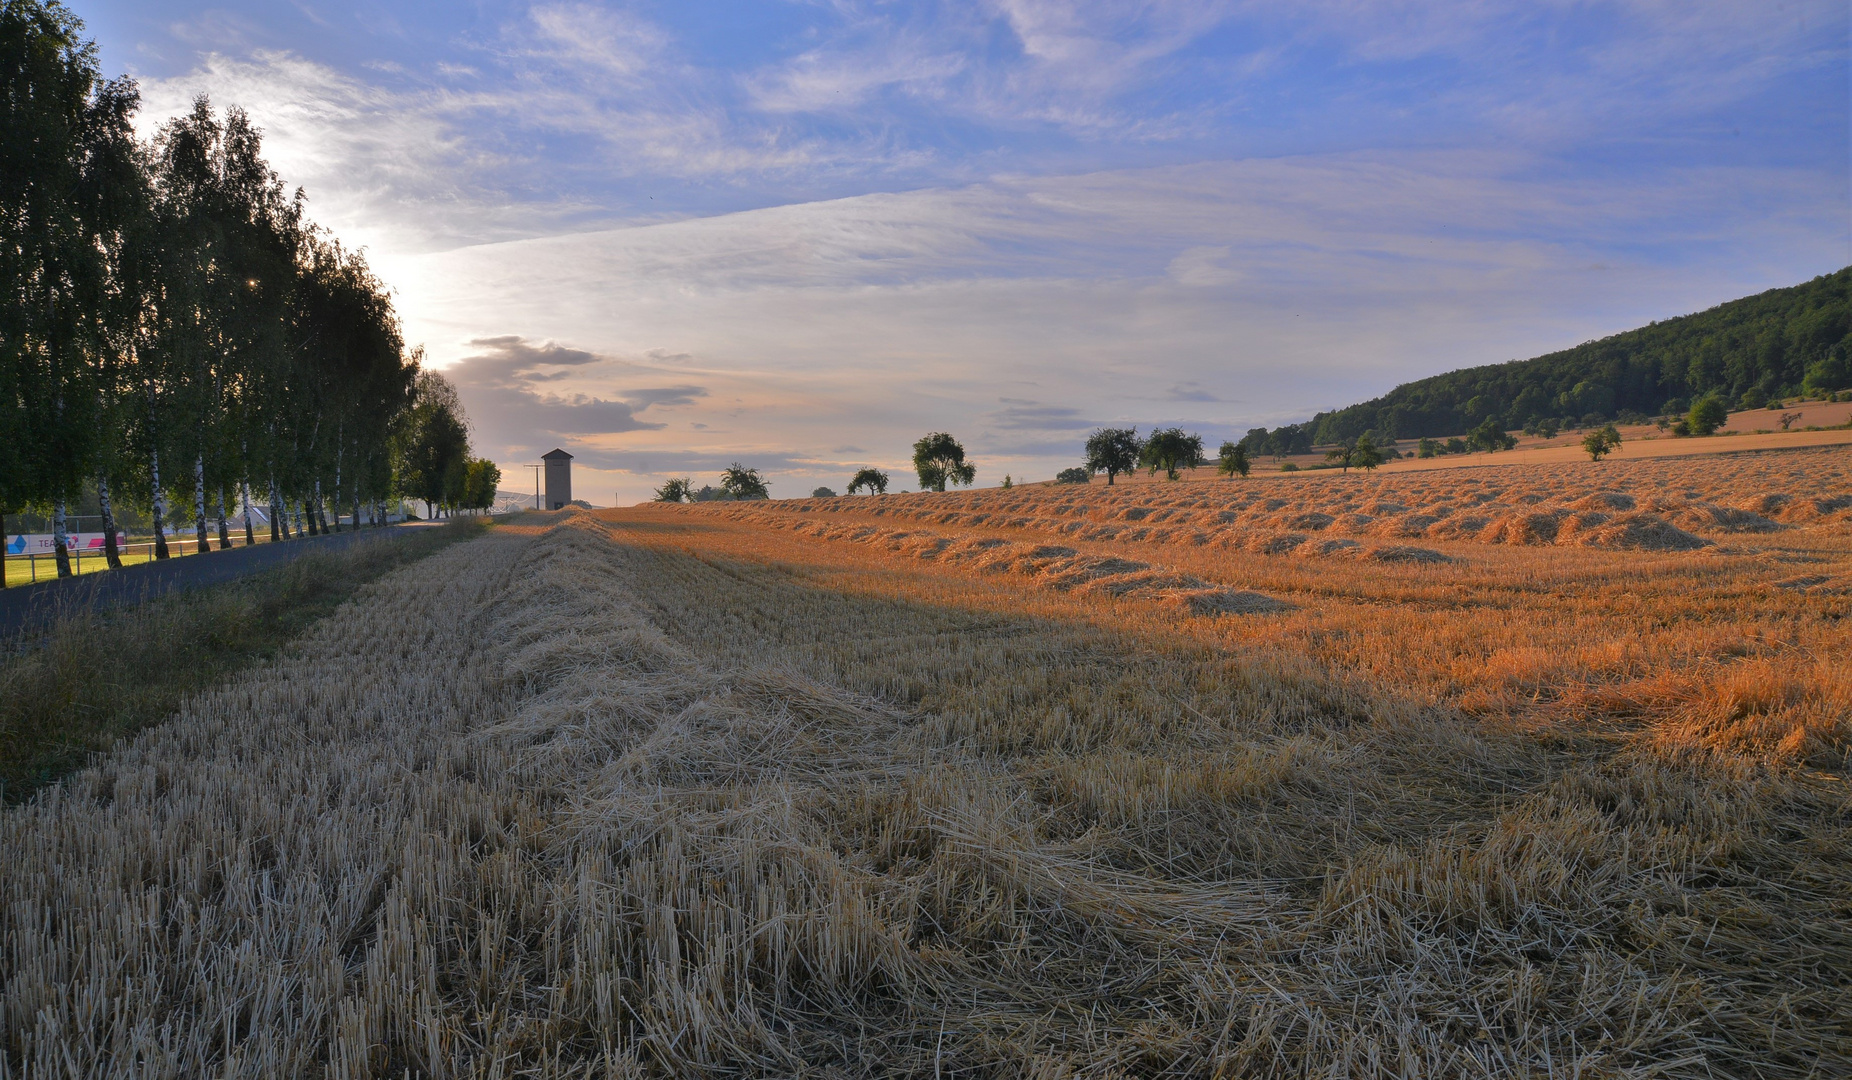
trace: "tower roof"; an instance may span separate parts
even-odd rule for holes
[[[544,461],[567,460],[571,460],[573,456],[562,449],[557,448],[552,451],[542,456]]]

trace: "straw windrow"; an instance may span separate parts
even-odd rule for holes
[[[1393,674],[1345,659],[1381,604],[1348,613],[1285,569],[1261,590],[1292,604],[1233,616],[1042,583],[1034,569],[1081,554],[976,546],[963,564],[697,515],[565,513],[447,550],[372,587],[290,654],[186,705],[179,716],[3,820],[0,892],[0,1075],[605,1075],[1184,1076],[1827,1075],[1849,1061],[1848,798],[1825,762],[1843,753],[1843,674],[1770,655],[1590,681],[1576,663],[1625,668],[1662,645],[1570,658],[1536,645],[1449,687],[1418,635]],[[1379,564],[1383,589],[1433,590],[1436,574],[1487,575],[1483,567]],[[1190,588],[1237,588],[1226,565],[1192,561]],[[1568,717],[1629,717],[1625,731]]]

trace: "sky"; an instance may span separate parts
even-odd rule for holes
[[[306,193],[311,217],[365,254],[392,290],[408,339],[459,386],[477,452],[500,463],[510,489],[554,446],[575,454],[575,494],[599,505],[636,503],[672,475],[710,484],[733,461],[761,470],[776,497],[802,496],[873,464],[911,488],[910,444],[928,431],[953,432],[978,466],[978,486],[1053,476],[1099,425],[1184,426],[1209,443],[1312,416],[1443,370],[1532,356],[1852,265],[1852,52],[1844,0],[1543,0],[1220,2],[1061,0],[558,3],[69,1],[98,42],[105,71],[140,81],[148,134],[202,93],[253,116],[277,172]]]

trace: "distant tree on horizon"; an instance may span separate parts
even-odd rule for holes
[[[1356,467],[1371,471],[1384,461],[1384,456],[1368,435],[1360,435],[1354,443],[1333,448],[1325,453],[1325,460],[1339,466],[1343,472],[1347,473],[1349,468]]]
[[[741,463],[737,461],[721,473],[721,490],[729,497],[740,500],[769,498],[769,487],[756,469],[747,468]]]
[[[1140,464],[1146,466],[1153,476],[1160,468],[1166,472],[1167,480],[1178,480],[1180,470],[1200,466],[1204,461],[1204,451],[1201,435],[1183,433],[1181,427],[1157,430],[1144,442],[1139,458]]]
[[[1222,475],[1237,475],[1244,477],[1249,475],[1252,464],[1245,446],[1236,442],[1224,441],[1219,452],[1218,473]]]
[[[837,494],[834,490],[824,486],[820,486],[812,490],[811,498],[835,498]]]
[[[1086,467],[1095,473],[1103,472],[1107,473],[1109,486],[1113,485],[1118,474],[1129,473],[1138,467],[1143,444],[1137,435],[1137,428],[1103,428],[1095,430],[1085,443]]]
[[[1072,468],[1064,469],[1057,473],[1055,479],[1055,484],[1083,484],[1090,483],[1092,471],[1084,467],[1074,467]]]
[[[854,474],[846,489],[848,495],[854,495],[865,488],[872,494],[885,494],[890,481],[889,475],[880,469],[869,467],[864,467]]]
[[[692,500],[694,494],[691,478],[670,478],[662,487],[655,489],[653,501],[672,503],[680,503]]]
[[[976,471],[974,464],[967,462],[964,448],[952,435],[935,431],[923,437],[914,444],[913,462],[923,490],[943,492],[949,482],[968,487],[975,481]]]

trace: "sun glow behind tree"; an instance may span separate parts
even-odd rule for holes
[[[239,108],[219,113],[203,95],[143,144],[130,126],[139,98],[132,80],[104,80],[80,22],[60,6],[33,1],[0,6],[0,57],[7,82],[0,150],[0,288],[0,514],[33,507],[50,513],[59,574],[68,574],[66,507],[92,489],[102,510],[109,563],[119,567],[113,500],[126,499],[152,512],[156,558],[168,557],[167,526],[190,523],[197,550],[229,546],[232,519],[251,540],[251,501],[265,502],[272,539],[288,538],[292,526],[312,534],[340,528],[343,508],[356,528],[364,517],[383,522],[385,500],[411,494],[440,506],[475,505],[488,472],[470,460],[466,417],[452,387],[406,350],[389,294],[361,256],[307,221],[302,193],[292,194],[263,157],[261,135]]]

